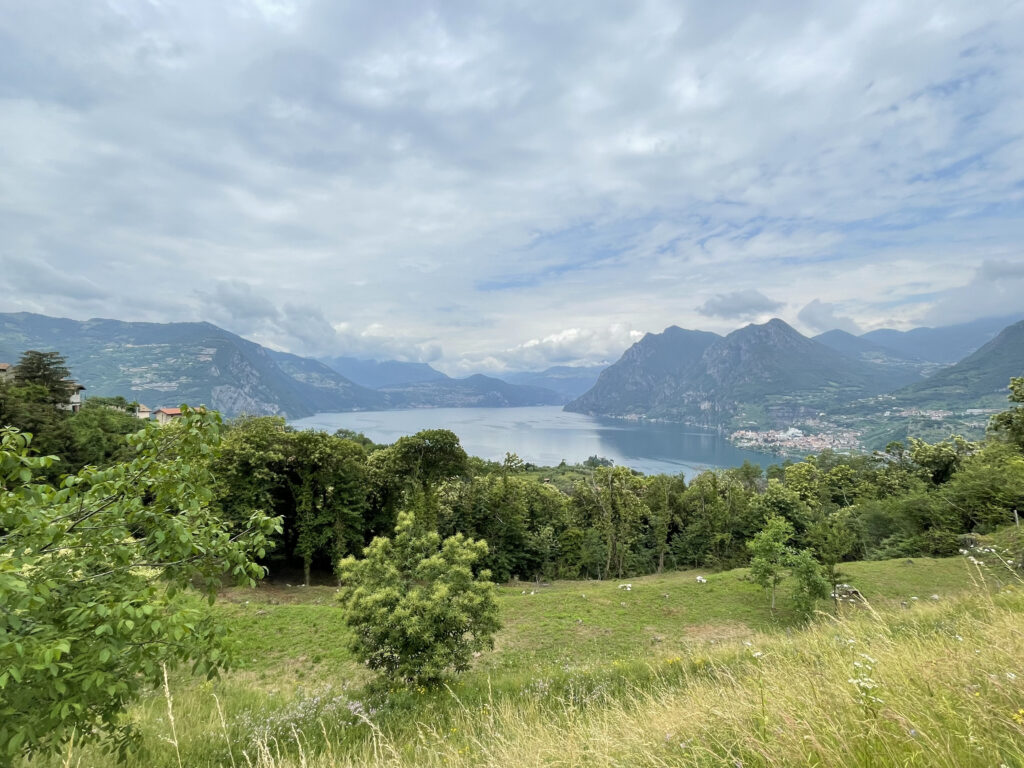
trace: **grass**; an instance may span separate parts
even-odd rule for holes
[[[845,578],[868,598],[871,607],[844,605],[838,617],[823,615],[808,628],[797,628],[785,610],[771,615],[762,592],[737,571],[707,575],[707,584],[696,583],[697,571],[631,579],[628,591],[615,582],[561,582],[547,587],[524,584],[499,588],[504,626],[494,651],[480,657],[474,669],[444,691],[400,689],[369,697],[361,685],[369,678],[344,650],[344,630],[331,588],[267,587],[252,591],[230,591],[216,609],[235,628],[241,664],[215,684],[170,677],[176,738],[172,738],[168,698],[157,690],[131,710],[148,751],[136,765],[161,766],[186,766],[247,765],[274,768],[371,765],[412,766],[530,765],[667,766],[1024,766],[1024,588],[1006,570],[957,558],[848,564]],[[46,765],[107,765],[111,760],[88,746]]]

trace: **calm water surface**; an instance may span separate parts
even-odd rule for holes
[[[492,460],[502,460],[506,452],[516,453],[523,461],[552,466],[563,460],[571,464],[599,455],[648,474],[684,472],[688,478],[705,469],[738,466],[745,460],[764,466],[779,460],[771,455],[737,448],[717,433],[681,425],[645,424],[602,419],[562,411],[558,405],[514,408],[448,408],[387,411],[324,413],[290,422],[294,427],[332,431],[343,428],[361,432],[376,442],[387,443],[425,429],[445,428],[456,433],[468,454]]]

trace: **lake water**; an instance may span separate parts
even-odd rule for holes
[[[294,427],[332,431],[342,428],[361,432],[377,443],[388,443],[425,429],[447,428],[459,436],[462,445],[469,454],[491,460],[502,460],[507,452],[513,452],[525,461],[541,465],[555,466],[564,459],[569,465],[597,455],[648,474],[682,472],[691,477],[703,470],[741,465],[746,460],[764,466],[778,461],[777,457],[734,447],[719,433],[676,424],[648,424],[602,419],[563,411],[558,405],[514,408],[450,408],[334,413],[324,413],[290,422]]]

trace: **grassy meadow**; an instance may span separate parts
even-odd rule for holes
[[[238,662],[216,682],[199,682],[179,672],[130,711],[145,748],[129,764],[151,766],[256,766],[263,768],[347,766],[974,766],[1024,768],[1024,584],[997,561],[976,565],[966,558],[918,559],[844,564],[844,579],[858,588],[868,604],[841,604],[837,617],[823,612],[810,627],[796,627],[783,590],[774,616],[762,590],[747,580],[745,570],[714,573],[691,571],[612,582],[521,583],[498,588],[503,627],[493,651],[480,655],[473,669],[442,690],[382,688],[345,651],[345,630],[332,588],[264,585],[255,590],[228,590],[214,607],[232,629]],[[32,765],[107,766],[113,760],[92,747],[72,748],[61,759]]]

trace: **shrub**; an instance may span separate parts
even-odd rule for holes
[[[369,668],[383,672],[391,679],[422,684],[436,683],[454,672],[467,670],[474,652],[493,647],[493,636],[499,627],[493,584],[487,570],[474,577],[472,566],[488,553],[487,542],[471,540],[459,534],[442,541],[436,532],[418,529],[415,516],[407,512],[400,514],[393,538],[376,537],[366,550],[364,560],[347,557],[339,563],[338,572],[342,584],[341,597],[346,609],[345,621],[353,629],[351,649]]]

